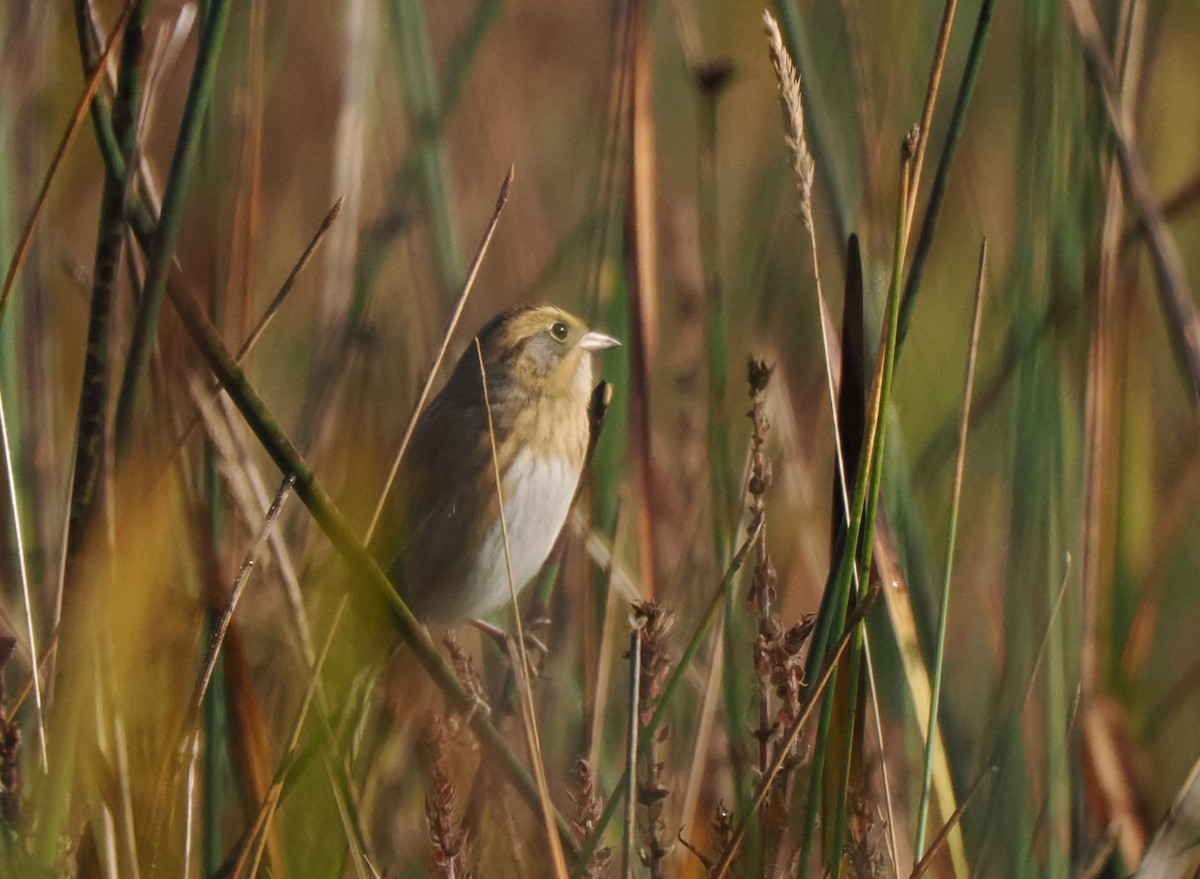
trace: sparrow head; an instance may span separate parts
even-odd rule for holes
[[[620,345],[617,340],[603,333],[590,330],[582,320],[556,306],[521,306],[496,316],[478,333],[485,365],[489,375],[489,387],[497,380],[512,383],[506,390],[519,391],[543,397],[556,397],[583,394],[584,399],[591,390],[591,365],[588,353]]]

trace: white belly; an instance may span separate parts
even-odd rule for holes
[[[522,451],[514,459],[504,477],[503,505],[513,586],[518,592],[537,575],[550,553],[567,517],[580,475],[580,469],[561,457],[548,458]],[[508,603],[511,595],[503,532],[498,521],[485,536],[476,564],[469,573],[461,593],[462,605],[453,613],[456,618],[481,618]]]

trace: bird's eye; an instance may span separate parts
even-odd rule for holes
[[[565,340],[568,334],[568,327],[565,323],[560,321],[553,324],[551,328],[551,333],[557,340],[561,341]]]

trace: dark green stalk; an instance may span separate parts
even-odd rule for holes
[[[693,73],[700,94],[698,180],[699,250],[704,274],[706,311],[705,332],[708,391],[707,424],[708,455],[713,492],[712,528],[719,567],[725,567],[731,549],[736,479],[730,464],[729,414],[726,402],[726,388],[728,373],[728,348],[725,329],[726,322],[720,260],[717,172],[717,105],[722,90],[728,83],[733,68],[727,62],[714,62]]]
[[[355,303],[365,301],[368,291],[372,288],[396,234],[407,225],[403,219],[405,203],[414,185],[420,181],[425,159],[426,143],[416,143],[393,176],[387,210],[360,242],[360,253],[355,272]],[[445,65],[438,116],[428,124],[428,129],[420,133],[423,138],[432,142],[441,139],[447,121],[457,106],[462,94],[462,87],[484,40],[496,19],[502,6],[502,0],[481,0],[471,21],[450,47]]]
[[[112,314],[116,282],[124,252],[125,230],[124,220],[126,195],[132,182],[111,173],[105,175],[93,272],[93,282],[84,365],[77,417],[75,455],[70,507],[68,517],[66,589],[75,583],[74,562],[78,555],[93,512],[99,508],[104,486],[103,471],[108,433],[107,417],[110,392]],[[143,32],[149,4],[142,0],[133,9],[123,37],[120,58],[120,79],[111,117],[104,115],[116,149],[123,158],[127,167],[136,142],[136,120],[141,98],[141,77],[138,69],[143,47]],[[86,15],[86,11],[77,7],[76,15]],[[93,107],[102,103],[94,99]]]
[[[141,377],[149,361],[182,217],[187,187],[196,162],[203,119],[213,89],[217,63],[229,15],[229,0],[214,0],[202,20],[198,52],[184,107],[170,172],[166,183],[161,214],[148,252],[145,283],[134,326],[129,356],[125,368],[116,411],[116,442],[119,456],[128,446]]]
[[[667,705],[681,685],[686,671],[698,652],[706,634],[717,614],[724,604],[726,594],[731,588],[734,578],[752,547],[755,535],[751,534],[739,547],[716,590],[710,599],[678,663],[667,679],[652,717],[642,730],[637,759],[643,759],[648,750],[649,743],[656,734],[665,717]],[[579,877],[583,868],[591,859],[603,838],[608,825],[620,807],[623,798],[619,794],[610,798],[593,831],[579,846],[579,858],[573,876]],[[624,774],[614,790],[624,791],[631,780]]]
[[[967,111],[978,75],[989,29],[995,0],[982,0],[950,121],[931,188],[916,247],[914,251],[901,305],[898,348],[902,346],[907,334],[916,296],[931,248],[938,216],[945,194],[956,150],[961,137]]]
[[[388,7],[392,20],[402,83],[414,134],[414,153],[430,209],[442,285],[447,291],[460,289],[465,272],[457,228],[451,213],[451,201],[446,152],[439,136],[444,122],[444,104],[437,80],[428,33],[428,24],[421,0],[391,0]]]
[[[388,205],[383,214],[360,239],[360,254],[355,267],[355,282],[352,312],[363,310],[397,234],[407,226],[405,205],[413,186],[420,180],[425,146],[415,143],[398,170],[393,175]],[[449,49],[442,82],[442,97],[439,114],[424,135],[433,140],[441,139],[447,121],[458,105],[462,92],[462,87],[484,40],[495,21],[502,6],[502,0],[480,0],[472,20]]]

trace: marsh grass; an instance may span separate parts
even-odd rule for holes
[[[72,17],[34,4],[0,11],[0,249],[7,263],[0,309],[0,416],[5,492],[0,625],[0,874],[24,877],[608,876],[1013,876],[1192,876],[1197,866],[1195,594],[1197,505],[1195,254],[1196,153],[1158,110],[1196,86],[1170,59],[1200,51],[1200,19],[1192,9],[1090,0],[908,4],[773,4],[779,25],[730,4],[434,4],[405,0],[339,6],[206,2],[189,15],[157,2],[73,3]],[[366,550],[413,418],[482,320],[534,289],[627,342],[601,363],[586,484],[542,578],[523,598],[516,630],[544,617],[548,657],[535,679],[526,654],[421,628]],[[17,62],[39,54],[84,59],[82,77]]]

